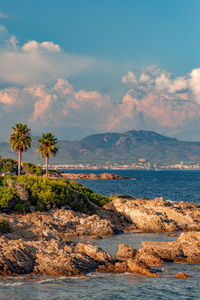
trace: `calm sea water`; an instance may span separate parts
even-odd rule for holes
[[[40,276],[33,277],[27,276],[15,278],[4,278],[0,280],[0,299],[45,299],[51,300],[54,299],[106,299],[110,300],[123,299],[200,299],[200,266],[196,264],[167,264],[161,267],[161,274],[160,278],[147,278],[139,275],[127,274],[118,275],[116,274],[90,274],[83,278],[54,277]],[[113,170],[111,171],[106,171],[130,177],[133,179],[116,181],[114,180],[78,181],[98,192],[107,195],[118,193],[119,194],[128,194],[134,196],[152,198],[162,196],[173,201],[188,201],[200,203],[200,171],[151,171]],[[116,253],[119,243],[123,243],[132,245],[138,249],[141,245],[141,241],[173,241],[176,237],[168,237],[166,233],[158,234],[149,233],[141,234],[130,233],[121,235],[114,236],[108,239],[97,240],[93,240],[93,242],[112,254]],[[181,280],[174,277],[179,272],[184,272],[190,275],[191,279]],[[76,173],[84,172],[91,173],[95,173],[106,172],[100,170],[96,171],[92,170],[80,170]],[[76,172],[73,169],[72,173]]]
[[[184,201],[200,203],[200,171],[183,171],[175,170],[171,171],[163,170],[165,171],[139,170],[90,170],[76,171],[72,170],[71,173],[97,173],[107,172],[114,173],[131,178],[133,180],[79,180],[80,183],[90,188],[96,192],[101,193],[105,195],[116,194],[127,194],[131,196],[146,198],[165,197],[163,198],[167,200],[178,201]]]

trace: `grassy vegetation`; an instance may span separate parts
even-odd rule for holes
[[[4,211],[8,211],[12,210],[19,212],[30,212],[30,206],[34,206],[38,211],[48,210],[54,208],[68,207],[76,211],[79,211],[87,213],[94,213],[95,209],[92,203],[101,206],[111,201],[111,199],[102,195],[95,193],[90,189],[74,181],[67,181],[55,179],[51,179],[46,177],[31,176],[26,174],[19,177],[14,177],[8,176],[4,177],[0,177],[0,210]],[[28,201],[23,201],[19,199],[15,185],[17,183],[21,183],[28,191],[29,197]]]
[[[94,212],[95,210],[93,206],[89,202],[86,195],[78,191],[71,187],[70,183],[62,180],[58,180],[50,179],[45,177],[41,178],[42,177],[24,175],[18,178],[17,181],[26,184],[30,197],[30,204],[36,207],[36,210],[48,210],[52,208],[60,207],[65,206],[69,207],[76,211],[87,212]],[[19,204],[18,207],[19,210]]]

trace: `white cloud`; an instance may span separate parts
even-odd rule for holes
[[[131,83],[136,84],[137,82],[135,74],[132,72],[130,70],[127,74],[126,76],[125,74],[122,78],[122,82],[125,84],[127,84]]]
[[[196,101],[200,104],[200,68],[195,68],[197,69],[193,69],[189,75],[190,75],[189,84],[191,89],[195,96]]]
[[[38,83],[51,83],[56,81],[58,77],[69,78],[92,68],[97,65],[97,60],[91,57],[84,56],[67,53],[62,50],[60,46],[52,41],[45,41],[40,43],[34,40],[28,42],[20,47],[16,37],[9,34],[5,27],[0,25],[0,84],[15,85],[19,85],[23,86]]]
[[[24,120],[36,132],[51,128],[63,135],[64,134],[74,139],[81,136],[96,132],[115,131],[119,131],[133,129],[141,129],[156,130],[162,133],[171,134],[176,130],[176,133],[192,130],[200,125],[200,105],[189,100],[189,92],[181,93],[171,93],[160,91],[154,86],[154,92],[146,92],[142,97],[137,97],[132,94],[132,89],[128,90],[119,103],[117,103],[108,95],[100,93],[96,91],[87,91],[83,90],[75,91],[73,87],[67,80],[60,78],[55,84],[49,87],[44,84],[38,84],[30,85],[24,88],[17,88],[11,87],[0,91],[0,107],[3,116],[0,120],[0,126],[5,123],[6,119],[11,119],[13,124],[19,120]],[[72,134],[76,128],[76,137]]]
[[[46,50],[50,52],[61,52],[61,49],[59,45],[57,44],[52,43],[54,42],[45,41],[47,42],[37,43],[39,42],[32,40],[34,41],[31,41],[23,45],[22,50],[25,51],[37,51],[41,50],[42,51]]]

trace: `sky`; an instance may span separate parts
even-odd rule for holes
[[[165,1],[155,0],[40,0],[0,0],[0,141],[7,140],[12,126],[19,122],[27,123],[35,136],[48,131],[53,132],[59,139],[78,140],[90,134],[106,132],[124,132],[130,130],[152,130],[178,139],[200,141],[200,20],[199,16],[200,0],[169,0]]]

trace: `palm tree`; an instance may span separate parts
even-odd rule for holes
[[[9,141],[11,145],[11,150],[16,151],[18,154],[18,176],[20,176],[21,168],[22,156],[22,152],[26,152],[31,146],[31,142],[32,140],[30,131],[31,131],[25,123],[25,125],[21,123],[17,123],[14,128],[13,126],[12,128],[13,132],[12,133],[10,136]]]
[[[55,157],[56,154],[58,150],[55,145],[57,144],[57,138],[51,133],[45,133],[47,134],[42,134],[42,136],[38,141],[38,142],[40,145],[37,150],[37,151],[41,153],[41,157],[43,158],[44,156],[46,159],[46,175],[48,178],[48,166],[49,160],[51,156],[51,154]]]

